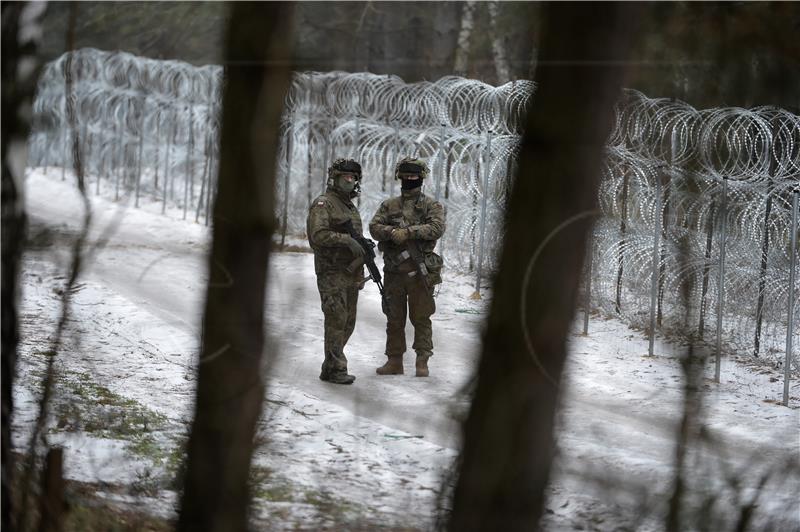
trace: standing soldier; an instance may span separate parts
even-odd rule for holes
[[[351,200],[360,193],[361,167],[358,162],[348,159],[337,159],[328,170],[327,191],[312,202],[307,219],[307,236],[314,255],[315,270],[324,318],[324,358],[319,379],[338,384],[352,384],[356,377],[347,373],[347,361],[343,350],[355,327],[358,292],[364,283],[363,264],[354,263],[354,259],[363,258],[364,248],[348,234],[346,227],[348,220],[359,235],[362,231],[362,221],[357,209]],[[359,264],[355,269],[350,264]]]
[[[414,329],[413,348],[416,352],[416,377],[427,377],[429,373],[427,362],[433,354],[431,316],[435,311],[434,286],[441,282],[442,258],[433,252],[437,241],[445,231],[445,213],[441,204],[422,193],[421,186],[428,173],[428,168],[424,161],[413,158],[405,158],[398,163],[395,169],[395,178],[401,180],[401,195],[384,201],[372,219],[369,227],[372,237],[379,241],[379,248],[383,253],[387,310],[387,333],[386,350],[387,362],[375,371],[380,375],[404,374],[403,357],[406,349],[405,330],[407,310]]]

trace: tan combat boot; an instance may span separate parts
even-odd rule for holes
[[[424,351],[418,351],[416,361],[416,377],[429,377],[429,370],[427,364],[428,359],[432,356],[432,353]]]
[[[403,363],[403,359],[402,354],[398,356],[389,356],[387,362],[382,366],[376,369],[376,373],[379,375],[402,375],[404,372]]]

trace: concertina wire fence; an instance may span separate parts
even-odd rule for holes
[[[720,351],[759,355],[790,370],[798,366],[791,347],[800,343],[798,323],[800,284],[795,273],[800,161],[800,117],[775,107],[696,109],[680,101],[650,98],[628,89],[616,108],[616,123],[608,142],[599,195],[601,215],[596,219],[584,287],[585,305],[652,332],[703,339]],[[446,206],[448,227],[439,247],[447,268],[474,276],[477,292],[489,273],[496,270],[505,207],[517,161],[522,121],[534,97],[535,83],[522,80],[495,87],[479,81],[450,76],[434,82],[406,83],[396,76],[339,72],[296,72],[287,96],[278,166],[276,214],[283,236],[303,234],[308,204],[324,190],[327,166],[338,156],[360,160],[364,175],[358,206],[367,221],[383,199],[398,192],[393,173],[394,163],[407,154],[426,158],[433,172],[424,189]],[[222,68],[143,58],[125,53],[84,49],[72,52],[73,95],[85,171],[96,192],[131,197],[137,207],[141,199],[182,208],[184,217],[208,223],[219,159]],[[30,140],[29,166],[69,168],[72,164],[65,101],[66,54],[45,66],[34,105],[34,125]],[[681,282],[691,278],[690,331],[679,295]]]

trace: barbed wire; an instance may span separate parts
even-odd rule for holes
[[[691,314],[698,326],[695,336],[710,338],[712,319],[723,327],[730,350],[767,353],[777,360],[789,321],[799,317],[786,315],[789,300],[800,295],[800,281],[789,282],[790,265],[798,260],[790,248],[793,227],[792,200],[800,182],[800,117],[776,107],[696,109],[681,101],[649,98],[634,90],[625,90],[616,106],[615,123],[608,140],[598,199],[603,216],[596,222],[593,235],[593,271],[588,283],[594,306],[644,328],[651,328],[650,304],[657,299],[657,327],[677,332],[685,317],[677,296],[682,281],[694,277]],[[395,76],[340,72],[296,72],[286,99],[276,187],[276,211],[284,233],[303,233],[308,204],[324,190],[327,166],[337,156],[359,159],[365,172],[358,207],[367,221],[384,198],[397,192],[393,168],[399,159],[410,154],[427,159],[432,172],[424,191],[446,205],[448,228],[438,248],[448,269],[474,274],[495,272],[503,234],[503,217],[518,159],[520,136],[527,111],[534,102],[536,83],[520,80],[496,87],[474,80],[452,76],[410,84]],[[222,68],[148,59],[125,53],[85,49],[73,52],[76,106],[86,168],[99,188],[102,181],[114,184],[115,195],[130,193],[176,205],[208,223],[219,153]],[[45,67],[35,103],[30,166],[70,166],[64,95],[65,55]],[[655,267],[657,293],[650,289]],[[679,248],[690,256],[679,262]],[[656,231],[660,240],[653,259]],[[800,326],[792,338],[799,344]]]

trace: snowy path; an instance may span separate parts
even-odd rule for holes
[[[370,283],[360,295],[357,327],[346,351],[357,383],[347,388],[318,381],[322,347],[322,320],[310,253],[278,253],[271,256],[267,311],[271,353],[280,353],[271,364],[266,418],[261,431],[271,442],[258,451],[254,463],[275,474],[264,483],[272,490],[280,477],[337,498],[342,516],[321,515],[316,495],[292,496],[291,511],[266,495],[260,504],[258,518],[278,517],[302,523],[326,523],[328,519],[430,528],[437,491],[457,452],[459,433],[457,418],[468,407],[462,391],[472,372],[486,304],[469,300],[471,280],[451,274],[437,299],[434,327],[436,352],[428,379],[413,378],[413,357],[407,355],[405,376],[377,377],[373,369],[382,362],[385,324],[376,287]],[[161,216],[157,205],[125,209],[120,219],[114,203],[94,198],[96,229],[116,226],[108,245],[93,257],[75,296],[75,328],[82,332],[76,357],[64,362],[72,371],[89,372],[96,382],[163,415],[182,428],[191,416],[199,325],[205,287],[208,234],[204,226],[179,220],[175,211]],[[642,489],[654,496],[668,492],[671,476],[674,430],[681,404],[682,378],[675,348],[659,342],[656,357],[646,358],[646,338],[615,321],[592,318],[589,338],[573,335],[561,423],[559,464],[546,523],[553,528],[631,526]],[[706,384],[706,426],[724,443],[734,470],[761,470],[797,453],[800,442],[796,387],[792,410],[774,404],[783,389],[776,370],[752,369],[726,360],[722,385]],[[33,173],[29,180],[27,206],[36,243],[26,258],[22,307],[24,354],[40,349],[56,307],[51,287],[65,271],[68,238],[78,230],[79,204],[75,191],[59,180]],[[783,486],[771,488],[768,510],[780,522],[799,524],[794,497],[800,490],[796,471]],[[635,479],[628,491],[611,495],[597,479]],[[31,417],[31,390],[18,390],[19,423]],[[87,477],[78,449],[67,466],[73,477]],[[717,474],[719,468],[711,465],[705,474]],[[116,450],[108,456],[125,460]]]

